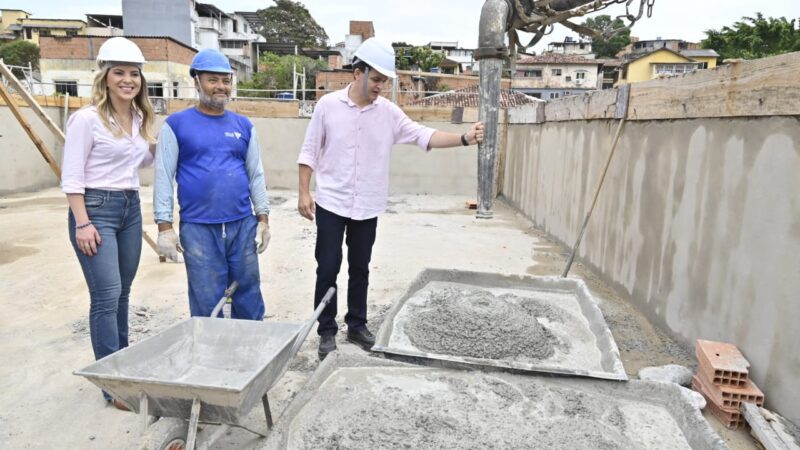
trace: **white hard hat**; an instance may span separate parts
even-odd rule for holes
[[[106,64],[111,62],[124,63],[129,63],[133,65],[141,65],[146,62],[144,57],[138,46],[133,42],[123,37],[113,37],[104,42],[98,51],[97,60],[98,66],[102,68]]]
[[[393,79],[397,77],[395,70],[395,52],[392,47],[374,38],[369,38],[361,44],[361,45],[355,52],[354,56],[382,74]]]

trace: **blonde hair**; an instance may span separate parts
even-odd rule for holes
[[[116,137],[121,137],[125,134],[121,128],[112,126],[110,119],[113,114],[113,108],[108,96],[107,76],[111,67],[107,67],[96,74],[93,84],[92,91],[92,103],[96,108],[101,121],[108,130]],[[149,143],[155,143],[155,139],[152,130],[154,121],[155,113],[147,94],[147,84],[144,75],[140,69],[140,77],[141,81],[140,90],[133,100],[133,106],[135,110],[142,115],[142,120],[139,132],[142,137]]]

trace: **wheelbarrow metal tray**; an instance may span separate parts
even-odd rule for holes
[[[148,415],[190,419],[192,400],[198,398],[202,403],[200,421],[214,423],[239,424],[266,392],[282,374],[282,370],[291,358],[291,347],[302,325],[242,320],[228,320],[194,317],[173,326],[158,334],[100,360],[74,373],[86,378],[139,413],[141,393],[147,396]]]
[[[540,372],[614,380],[628,380],[621,360],[618,348],[596,301],[582,280],[573,278],[520,276],[442,269],[425,269],[413,280],[405,294],[396,302],[386,316],[376,338],[376,344],[372,349],[399,360],[436,366],[470,369],[477,367],[487,369],[507,369],[523,371]],[[547,360],[535,362],[471,357],[425,351],[413,345],[399,344],[404,338],[404,320],[417,320],[412,315],[406,314],[406,310],[414,311],[410,305],[419,292],[436,283],[452,283],[482,289],[510,289],[528,293],[533,296],[548,295],[567,300],[573,304],[586,323],[585,331],[598,352],[599,366],[592,368],[580,367]]]

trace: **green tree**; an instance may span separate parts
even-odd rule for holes
[[[305,47],[327,47],[328,36],[323,28],[316,22],[302,3],[290,0],[275,0],[275,5],[257,11],[266,24],[259,32],[263,35],[268,42],[290,43]]]
[[[784,17],[776,18],[766,18],[760,13],[756,13],[756,17],[744,17],[730,26],[725,26],[718,30],[709,29],[705,32],[707,37],[701,43],[702,47],[716,50],[722,59],[733,58],[752,59],[796,51],[800,51],[800,29],[795,19],[790,21]]]
[[[304,67],[306,72],[306,98],[314,97],[315,77],[318,71],[328,68],[327,61],[315,59],[300,55],[285,55],[281,56],[268,52],[259,59],[259,72],[254,73],[252,81],[238,83],[238,89],[245,89],[291,90],[293,86],[293,70],[296,66],[297,73],[302,73]],[[274,97],[274,92],[253,92],[239,91],[239,97]]]
[[[444,59],[444,54],[435,52],[429,47],[425,46],[421,46],[419,47],[413,47],[410,51],[412,64],[418,66],[422,71],[429,72],[434,67],[438,67]]]
[[[39,69],[39,59],[40,55],[38,46],[32,42],[17,40],[1,45],[0,46],[0,57],[6,65],[26,66],[30,63],[35,71]],[[15,75],[19,76],[22,75],[15,70]]]
[[[414,47],[404,42],[393,42],[392,45],[395,51],[396,65],[397,70],[410,70],[412,63],[411,49]]]
[[[583,22],[582,25],[598,32],[604,37],[592,37],[592,51],[598,57],[615,58],[617,53],[630,43],[630,29],[626,29],[623,21],[619,18],[613,19],[608,15],[598,15]]]

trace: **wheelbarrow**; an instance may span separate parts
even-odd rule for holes
[[[138,343],[108,356],[74,373],[87,379],[139,414],[143,431],[142,450],[164,450],[195,449],[199,424],[219,425],[204,442],[198,444],[197,448],[208,448],[232,427],[238,427],[264,437],[264,433],[245,427],[242,422],[259,402],[263,405],[268,430],[272,428],[273,422],[267,393],[282,376],[310,332],[315,322],[335,292],[335,288],[330,288],[309,320],[301,324],[239,320],[224,320],[215,318],[236,288],[235,282],[219,302],[210,318],[192,317]]]

